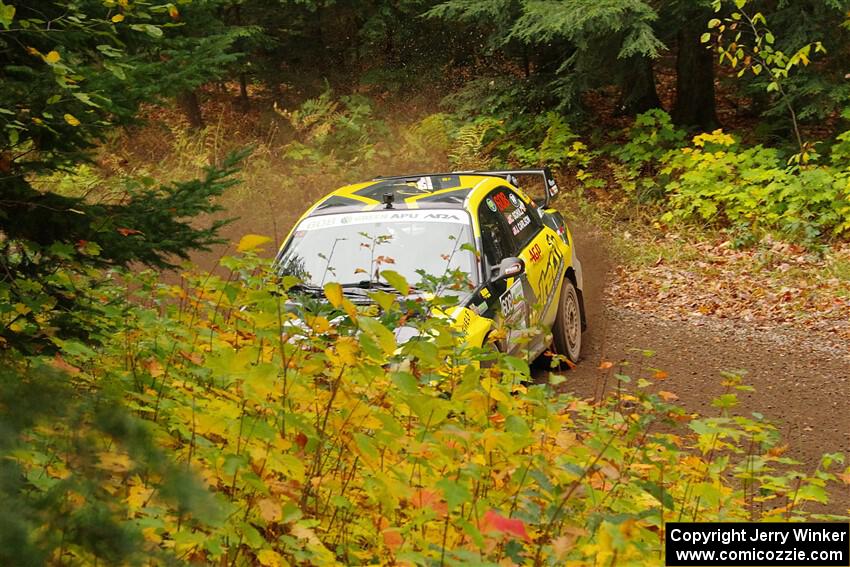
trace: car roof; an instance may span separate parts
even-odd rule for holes
[[[392,195],[392,208],[401,210],[422,209],[464,209],[473,193],[490,191],[493,187],[510,185],[505,178],[491,175],[483,175],[456,173],[448,174],[428,174],[392,177],[382,177],[366,182],[345,186],[331,193],[316,203],[306,216],[315,216],[329,214],[370,211],[385,208],[386,195]]]

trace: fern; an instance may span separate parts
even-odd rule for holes
[[[487,136],[491,131],[501,129],[498,121],[492,118],[484,118],[465,125],[458,129],[448,154],[449,160],[454,167],[465,169],[484,169],[489,166],[491,159],[483,144]]]
[[[451,147],[450,131],[451,127],[449,115],[441,113],[435,113],[427,116],[410,127],[403,130],[402,135],[406,144],[415,154],[440,153],[445,154],[449,152]]]
[[[318,97],[305,101],[299,109],[293,111],[283,110],[275,106],[276,112],[288,121],[302,142],[313,142],[321,144],[331,132],[334,124],[344,116],[339,110],[340,103],[332,98],[332,91],[327,90]]]

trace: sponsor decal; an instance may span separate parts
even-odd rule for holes
[[[491,198],[486,198],[486,203],[489,209],[493,212],[497,212],[497,208],[495,203],[494,202]]]
[[[529,250],[529,255],[532,263],[537,263],[540,259],[542,255],[541,250],[540,244],[536,242]]]
[[[507,332],[506,340],[509,350],[515,345],[520,344],[517,341],[523,334],[528,323],[528,303],[526,299],[523,282],[526,278],[521,276],[511,286],[499,299],[501,308],[502,320]]]
[[[525,213],[525,209],[516,209],[510,213],[505,215],[506,219],[509,224],[513,224],[516,220],[522,218]]]
[[[514,225],[512,229],[513,236],[519,235],[518,234],[531,223],[530,216],[526,215]]]
[[[460,212],[447,211],[439,212],[421,210],[419,211],[380,211],[317,216],[306,219],[299,225],[298,232],[307,231],[339,226],[381,223],[404,222],[437,222],[463,224],[468,224],[468,217]]]
[[[537,281],[537,296],[546,298],[545,304],[541,313],[547,312],[554,296],[564,264],[564,256],[557,246],[556,237],[550,234],[546,234],[546,239],[549,250],[549,255]]]
[[[461,328],[464,333],[468,331],[471,321],[472,315],[470,310],[466,309],[463,312],[461,323]]]
[[[424,218],[430,220],[449,220],[462,221],[463,219],[458,215],[450,213],[429,213],[425,215],[424,214]]]
[[[499,211],[503,211],[509,207],[510,207],[510,202],[504,193],[502,192],[495,194],[493,198],[495,203],[499,210]]]
[[[512,193],[508,194],[510,202],[516,207],[519,208],[520,206],[520,201],[517,197],[517,196]]]

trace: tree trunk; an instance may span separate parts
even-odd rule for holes
[[[195,90],[186,90],[177,95],[177,100],[187,119],[191,130],[201,130],[204,126],[203,118],[197,94]]]
[[[239,73],[239,102],[238,104],[240,111],[244,113],[248,111],[249,107],[249,102],[247,86],[247,74],[244,70]],[[235,15],[236,26],[242,26],[241,7],[240,3],[234,6]]]
[[[527,44],[523,43],[522,46],[522,62],[524,74],[524,79],[529,79],[531,74],[531,67]]]
[[[641,113],[654,108],[661,108],[661,103],[657,93],[652,59],[645,57],[635,57],[629,60],[628,65],[621,88],[621,109],[624,114],[632,115]]]
[[[719,126],[716,111],[714,77],[714,58],[712,52],[699,40],[706,27],[708,19],[701,14],[680,30],[678,38],[676,101],[672,114],[673,121],[680,126],[695,127],[705,131],[713,130]]]
[[[239,77],[239,107],[240,111],[244,113],[248,111],[249,107],[249,97],[247,87],[247,74],[244,72],[240,72]]]

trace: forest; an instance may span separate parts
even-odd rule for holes
[[[0,503],[0,565],[663,565],[665,524],[680,521],[847,521],[850,514],[850,70],[850,0],[32,0],[0,0]],[[300,282],[275,270],[271,259],[309,205],[337,187],[383,175],[546,166],[554,171],[562,192],[556,203],[576,237],[588,283],[586,349],[577,366],[550,352],[535,361],[468,345],[449,319],[434,316],[441,298],[412,302],[405,279],[392,277],[393,290],[370,293],[374,306],[353,305],[332,282],[300,321],[283,307]],[[433,340],[398,343],[393,330],[411,324]]]

